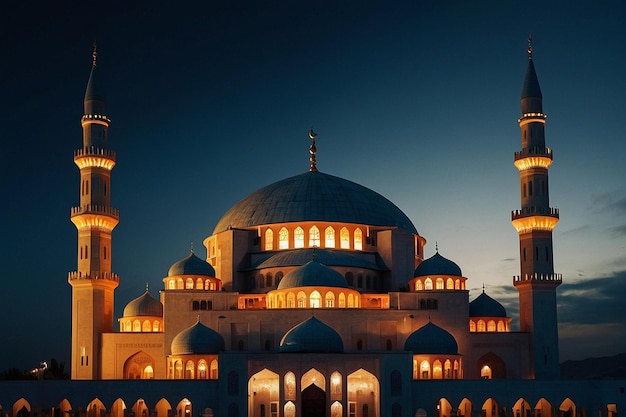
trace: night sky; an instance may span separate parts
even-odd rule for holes
[[[120,210],[120,223],[113,233],[113,270],[122,277],[116,293],[116,320],[127,302],[143,293],[146,283],[156,298],[170,264],[188,255],[192,242],[199,257],[207,255],[202,243],[228,208],[259,187],[308,170],[308,128],[317,131],[318,170],[354,181],[380,193],[402,208],[428,242],[425,257],[434,255],[436,241],[441,255],[455,261],[468,279],[471,300],[479,294],[484,283],[487,293],[504,304],[517,329],[517,294],[511,278],[519,272],[517,233],[510,224],[510,211],[520,207],[519,174],[513,164],[514,152],[520,150],[519,99],[527,64],[527,36],[532,33],[534,61],[544,98],[547,145],[555,151],[550,174],[550,205],[560,209],[561,220],[554,233],[555,271],[564,275],[558,291],[561,361],[626,352],[626,177],[624,125],[626,104],[626,6],[618,0],[538,2],[434,1],[264,1],[155,2],[150,1],[61,4],[57,2],[13,2],[0,10],[1,57],[0,62],[1,216],[0,369],[28,369],[51,356],[69,364],[71,295],[66,273],[76,270],[77,231],[69,219],[70,209],[79,203],[79,172],[73,161],[73,150],[82,147],[80,120],[93,43],[97,39],[99,80],[106,91],[110,149],[117,151],[117,164],[112,173],[112,206]]]

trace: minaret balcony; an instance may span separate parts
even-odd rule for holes
[[[515,160],[514,164],[519,171],[521,171],[532,168],[541,168],[548,169],[553,160],[552,150],[547,147],[535,147],[531,148],[525,149],[520,152],[515,152]]]
[[[537,123],[541,123],[545,124],[545,121],[547,117],[547,115],[543,113],[539,112],[531,112],[529,113],[524,113],[518,120],[519,125],[520,127],[526,124],[535,122]]]
[[[74,163],[81,169],[87,167],[97,167],[104,168],[110,171],[115,165],[116,156],[115,151],[92,146],[74,150]]]
[[[511,214],[512,224],[518,233],[526,233],[534,231],[552,231],[555,227],[559,220],[559,210],[556,208],[549,208],[545,209],[534,207],[528,207],[521,210],[513,210]]]
[[[98,205],[85,205],[85,206],[72,207],[70,218],[71,220],[79,230],[85,229],[89,229],[94,227],[110,231],[112,231],[119,222],[119,210],[111,207]]]
[[[514,286],[519,285],[526,283],[537,283],[541,284],[543,283],[547,285],[556,287],[562,283],[562,274],[558,273],[544,274],[537,273],[533,274],[528,274],[513,276],[513,282]]]
[[[102,124],[107,126],[111,123],[111,119],[109,119],[106,115],[94,114],[84,114],[81,119],[81,124],[84,125],[88,123],[95,123]]]
[[[105,280],[110,281],[115,283],[119,283],[119,276],[112,272],[96,271],[86,272],[74,271],[68,273],[68,281],[89,280]]]

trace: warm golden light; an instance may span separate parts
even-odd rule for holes
[[[547,216],[536,215],[532,216],[524,217],[512,220],[512,224],[519,234],[542,230],[545,231],[552,231],[555,227],[559,220],[557,217]]]
[[[524,158],[516,160],[514,163],[515,166],[520,172],[532,168],[543,168],[547,169],[552,163],[552,158],[544,156],[529,156]]]
[[[544,123],[545,125],[545,120],[547,117],[547,115],[542,113],[524,113],[521,118],[518,119],[519,126],[521,127],[529,123],[535,122]]]
[[[108,170],[112,170],[115,165],[115,160],[100,157],[90,156],[83,156],[75,158],[74,162],[78,167],[80,169],[91,167],[103,168]]]

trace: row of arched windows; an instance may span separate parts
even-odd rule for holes
[[[367,274],[368,275],[359,274],[355,277],[352,272],[347,272],[344,274],[348,286],[357,288],[378,290],[381,286],[379,276]],[[284,275],[282,271],[278,271],[274,277],[271,272],[267,272],[265,275],[260,274],[256,277],[249,277],[249,290],[278,287]]]
[[[360,303],[360,298],[358,294],[353,292],[346,294],[342,291],[337,294],[332,291],[328,291],[323,295],[317,290],[311,291],[308,295],[304,291],[294,292],[283,292],[278,290],[275,292],[271,292],[268,297],[268,308],[358,308]]]
[[[427,360],[423,360],[413,359],[413,379],[462,379],[460,368],[460,361],[456,359],[446,359],[443,363],[439,360],[435,360],[431,362]]]
[[[507,321],[503,319],[499,320],[484,320],[481,319],[477,320],[470,320],[469,324],[470,332],[506,332],[510,331]]]
[[[269,251],[277,249],[281,250],[294,248],[317,247],[346,249],[363,250],[363,232],[360,228],[356,228],[352,235],[347,227],[340,228],[338,234],[332,226],[328,226],[323,233],[323,237],[318,227],[314,225],[306,231],[301,227],[297,226],[292,233],[285,227],[280,228],[277,233],[277,243],[275,240],[275,234],[274,230],[270,228],[266,229],[264,236],[264,250]]]
[[[199,310],[212,310],[212,300],[193,300],[192,303],[192,310],[196,311]]]
[[[169,365],[169,372],[168,379],[202,379],[210,379],[214,380],[218,379],[218,363],[217,359],[210,360],[210,365],[204,358],[196,361],[190,359],[186,361],[182,359],[172,359]]]
[[[157,320],[146,319],[142,320],[138,319],[121,319],[120,324],[121,329],[119,330],[122,332],[162,332],[163,330],[161,321]]]
[[[168,279],[167,285],[167,289],[172,290],[177,289],[198,290],[219,291],[220,287],[220,280],[213,277],[209,278],[205,278],[199,277],[195,279],[188,277],[184,279],[181,277],[175,279],[174,278]]]
[[[429,277],[425,278],[419,278],[415,280],[414,287],[415,291],[427,290],[431,290],[435,289],[440,290],[446,289],[447,290],[465,290],[465,281],[458,278],[456,279],[449,278],[445,279],[441,277],[437,278],[433,281],[433,279]]]

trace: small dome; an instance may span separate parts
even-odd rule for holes
[[[483,292],[483,293],[471,302],[469,304],[469,317],[507,317],[505,308],[500,303]]]
[[[415,354],[441,354],[454,355],[458,354],[458,346],[454,337],[444,329],[430,322],[413,333],[405,340],[404,350],[411,351]]]
[[[298,268],[285,274],[278,286],[279,290],[283,289],[303,287],[314,286],[333,287],[348,288],[345,278],[338,272],[324,265],[313,260]]]
[[[129,302],[125,307],[123,311],[123,317],[147,316],[156,317],[163,317],[163,306],[161,302],[152,297],[147,288],[143,295],[140,296]]]
[[[225,344],[224,340],[220,334],[208,327],[197,321],[194,325],[182,331],[175,336],[171,343],[171,349],[172,355],[201,354],[215,354],[225,349]]]
[[[209,263],[199,258],[192,252],[187,257],[176,262],[169,269],[168,276],[189,275],[198,275],[215,277],[215,270]]]
[[[320,321],[316,317],[312,317],[295,326],[286,333],[281,340],[279,350],[282,353],[343,353],[343,342],[340,335],[331,327]]]
[[[462,276],[461,270],[457,264],[450,260],[445,258],[437,252],[434,256],[421,262],[415,270],[414,277],[424,276],[439,275]]]

